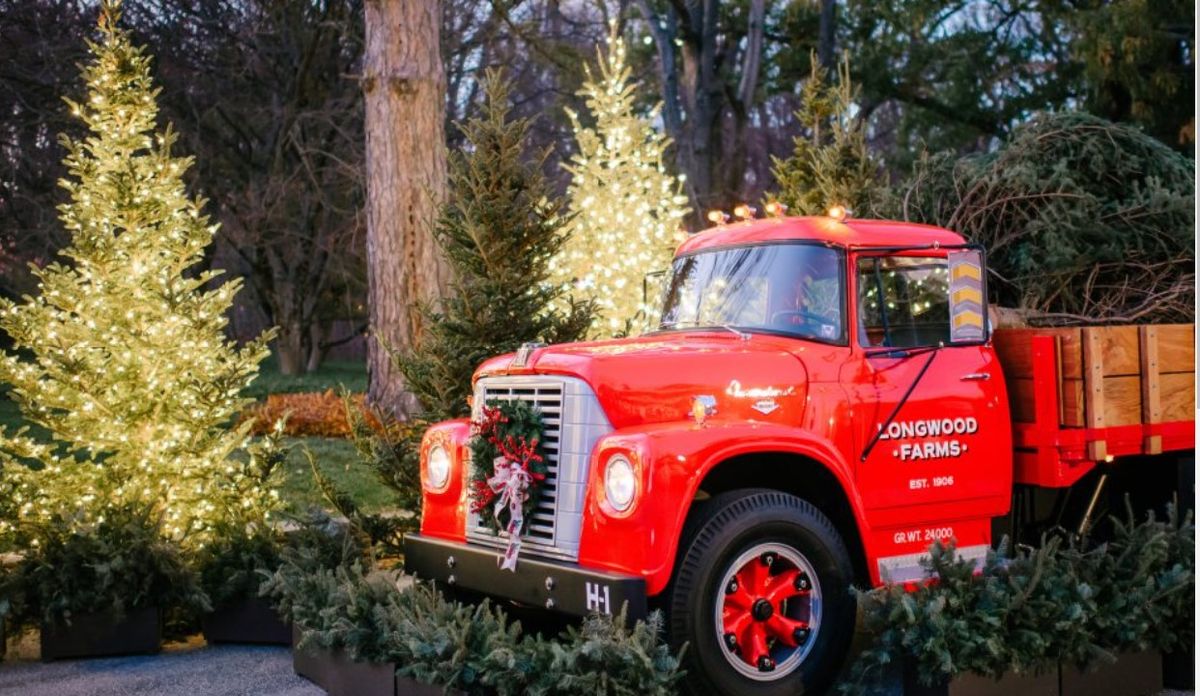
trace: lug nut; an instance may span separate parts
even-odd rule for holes
[[[452,585],[456,584],[456,577],[454,574],[450,574],[447,578],[447,581],[446,579],[448,585]]]
[[[556,585],[555,578],[548,576],[545,580],[545,587],[547,591],[553,591]]]
[[[548,598],[545,603],[545,608],[548,610],[552,610],[555,608],[556,604],[555,600],[552,598]]]
[[[798,628],[793,631],[793,640],[799,645],[805,644],[809,638],[810,634],[810,630],[806,628]]]
[[[725,589],[725,594],[732,594],[737,592],[739,587],[738,583],[736,578],[730,580]]]
[[[769,672],[775,670],[775,661],[768,656],[764,655],[758,658],[757,667],[760,672]]]
[[[794,585],[795,589],[799,591],[808,591],[811,587],[811,582],[806,574],[801,573],[795,578]]]
[[[731,633],[726,633],[724,636],[724,641],[729,651],[738,652],[739,648],[735,634]]]
[[[456,565],[456,561],[455,557],[451,555],[447,557],[446,563],[448,568],[453,569]]]
[[[760,560],[764,565],[771,566],[776,559],[776,554],[773,552],[766,552],[760,556]]]

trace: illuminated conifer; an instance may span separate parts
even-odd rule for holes
[[[35,523],[57,515],[86,524],[106,506],[130,503],[161,511],[166,532],[177,539],[203,539],[211,523],[231,510],[248,511],[270,506],[273,497],[257,474],[263,453],[251,446],[246,427],[228,427],[246,401],[239,397],[267,353],[265,335],[240,348],[225,337],[226,314],[239,282],[214,283],[219,272],[197,268],[217,228],[201,211],[203,201],[188,196],[182,178],[192,159],[172,155],[173,130],[156,128],[157,109],[148,56],[117,26],[118,4],[105,2],[99,19],[100,41],[90,44],[91,58],[82,71],[88,94],[83,102],[67,102],[90,131],[83,139],[63,138],[69,175],[61,183],[70,196],[59,212],[71,240],[56,261],[35,271],[39,293],[16,303],[0,298],[0,329],[12,338],[17,351],[0,355],[0,381],[8,384],[25,420],[41,428],[0,433],[0,495],[8,504],[8,518]],[[0,532],[11,531],[10,521],[0,523]]]
[[[576,112],[568,111],[579,149],[567,167],[573,177],[568,191],[570,212],[575,215],[563,230],[569,237],[552,264],[555,278],[596,301],[598,311],[588,335],[606,337],[625,332],[632,321],[653,311],[643,305],[643,280],[647,272],[665,269],[670,263],[682,220],[688,211],[681,191],[683,178],[668,174],[664,161],[671,140],[652,126],[662,105],[657,106],[647,115],[639,115],[624,43],[614,26],[607,41],[607,51],[598,54],[598,76],[589,69],[581,93],[594,126],[585,126]]]

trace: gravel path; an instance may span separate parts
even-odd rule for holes
[[[170,644],[158,655],[64,661],[44,664],[34,660],[22,659],[0,662],[0,696],[321,696],[326,692],[293,673],[290,649],[280,646],[260,646],[222,645],[210,647],[199,642]],[[1189,696],[1194,692],[1164,691],[1157,696]]]
[[[222,645],[213,647],[176,644],[157,655],[63,661],[46,664],[25,660],[0,662],[0,696],[322,696],[324,691],[293,673],[290,649],[280,646],[246,646]]]

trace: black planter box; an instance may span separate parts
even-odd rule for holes
[[[1062,669],[1061,696],[1152,696],[1163,689],[1163,661],[1160,653],[1142,652],[1119,654],[1115,663],[1104,663],[1087,670],[1082,671],[1074,667],[1064,665]]]
[[[1163,654],[1163,660],[1162,664],[1164,688],[1179,690],[1195,691],[1195,654],[1194,647],[1190,650]]]
[[[973,674],[963,675],[955,678],[948,683],[932,686],[921,685],[915,672],[906,666],[904,673],[904,681],[903,692],[904,696],[1015,696],[1059,696],[1059,675],[1057,669],[1043,674],[1031,675],[1022,675],[1008,674],[997,680]]]
[[[301,650],[297,648],[300,637],[299,630],[293,627],[293,668],[296,673],[308,679],[332,696],[395,696],[396,684],[394,663],[375,664],[354,662],[341,650],[328,650],[313,646]]]
[[[72,615],[70,624],[63,623],[43,624],[41,628],[41,660],[48,661],[65,658],[154,653],[160,651],[162,635],[161,614],[156,606],[131,611],[119,617],[113,612]]]
[[[395,696],[466,696],[466,692],[456,689],[447,690],[443,687],[421,683],[409,677],[397,675],[395,679]]]
[[[221,607],[203,617],[202,628],[205,639],[209,644],[222,643],[244,643],[290,645],[292,640],[292,633],[290,625],[284,622],[270,604],[262,598],[251,597]]]

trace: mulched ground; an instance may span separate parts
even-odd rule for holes
[[[7,661],[0,663],[0,695],[46,696],[321,696],[325,692],[293,673],[290,649],[280,646],[205,646],[201,644],[171,644],[159,655],[63,661],[45,664],[29,660]]]

